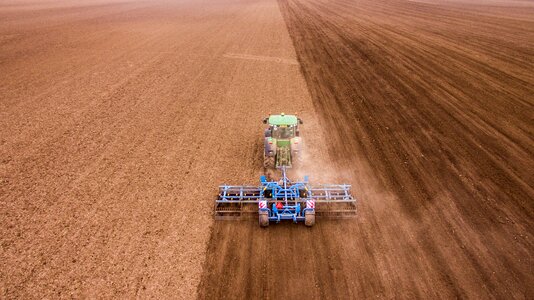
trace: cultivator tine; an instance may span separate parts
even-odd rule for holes
[[[350,218],[356,216],[356,199],[351,194],[351,185],[321,185],[323,186],[312,187],[308,196],[316,202],[315,212],[317,217],[338,219],[336,218]]]
[[[215,219],[220,220],[235,220],[249,218],[255,216],[257,213],[258,207],[257,203],[261,192],[260,188],[256,186],[230,186],[224,185],[219,188],[219,195],[215,204]]]
[[[340,219],[351,218],[356,217],[357,212],[355,203],[332,203],[328,204],[318,204],[315,211],[317,217],[332,219]]]

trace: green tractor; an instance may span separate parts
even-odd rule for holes
[[[264,149],[264,168],[269,169],[280,168],[284,167],[291,168],[298,161],[301,148],[301,139],[299,136],[299,125],[303,123],[302,120],[295,115],[286,115],[282,113],[279,115],[271,115],[263,120],[264,124],[268,124],[270,126],[265,130]]]

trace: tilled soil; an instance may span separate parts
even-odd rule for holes
[[[0,1],[0,298],[53,298],[116,297],[193,298],[199,282],[212,223],[213,200],[219,184],[226,182],[244,182],[258,179],[261,163],[261,120],[271,111],[299,112],[306,118],[312,107],[283,18],[275,1],[42,1]]]
[[[417,298],[532,298],[533,154],[534,22],[532,5],[524,1],[409,1],[243,0],[167,1],[77,0],[43,1],[9,0],[0,2],[0,298],[79,298],[83,297],[222,298]],[[321,220],[312,228],[286,223],[260,229],[256,221],[214,222],[211,214],[219,183],[254,184],[262,173],[262,118],[270,112],[299,113],[304,120],[305,164],[291,176],[310,175],[312,182],[352,182],[359,210],[356,220]]]
[[[374,1],[279,0],[307,84],[325,136],[329,157],[323,167],[340,172],[337,179],[350,178],[359,201],[359,216],[353,221],[320,220],[313,229],[284,223],[264,230],[251,223],[216,224],[212,236],[200,294],[202,298],[235,297],[245,295],[249,298],[483,298],[533,298],[532,273],[534,193],[533,181],[534,157],[534,96],[534,7],[524,2],[482,1]],[[318,143],[307,147],[322,147]]]

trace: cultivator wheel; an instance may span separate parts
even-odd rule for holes
[[[261,211],[263,212],[259,212],[259,225],[262,227],[268,227],[269,225],[269,216],[267,211]]]
[[[305,211],[305,225],[309,227],[312,227],[315,223],[315,211]]]

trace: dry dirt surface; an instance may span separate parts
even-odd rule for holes
[[[532,241],[534,203],[533,178],[534,10],[528,2],[424,1],[210,0],[148,1],[96,0],[0,0],[0,298],[299,298],[533,298]],[[261,230],[255,221],[213,222],[212,210],[219,183],[254,184],[262,172],[262,118],[270,112],[298,112],[305,121],[306,165],[293,176],[308,174],[315,181],[352,183],[359,202],[356,220],[319,220],[314,228],[285,223]]]
[[[200,292],[203,298],[316,298],[464,298],[487,299],[533,298],[534,152],[534,6],[526,1],[409,1],[279,0],[310,93],[329,147],[326,170],[333,169],[352,181],[359,204],[359,215],[355,221],[319,221],[313,229],[283,223],[263,230],[250,223],[216,225],[213,231]]]
[[[195,298],[211,228],[213,203],[219,183],[257,181],[261,165],[261,120],[272,110],[312,114],[312,106],[288,32],[276,1],[185,0],[181,1],[65,1],[0,1],[0,298],[146,298]]]

